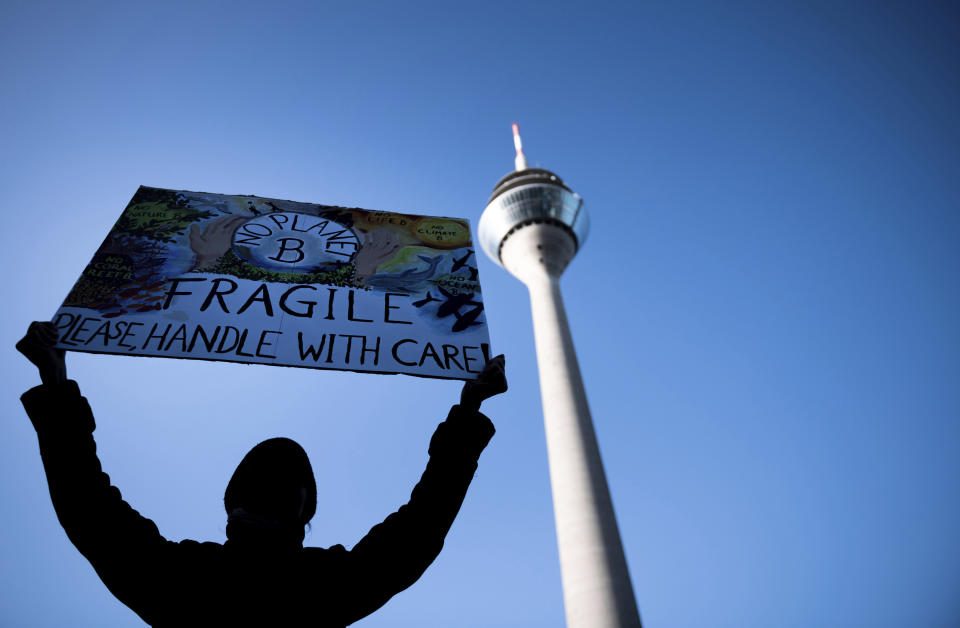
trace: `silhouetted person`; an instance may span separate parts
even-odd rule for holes
[[[305,450],[292,440],[277,437],[260,443],[243,458],[228,484],[223,501],[228,514],[227,542],[167,541],[154,523],[131,508],[101,469],[93,437],[94,418],[75,381],[66,379],[64,352],[54,348],[58,333],[51,323],[33,323],[16,347],[39,368],[43,384],[25,393],[21,399],[35,427],[54,509],[69,539],[90,562],[110,592],[152,626],[344,626],[369,615],[418,579],[439,553],[477,467],[477,459],[495,431],[491,421],[478,411],[481,401],[506,390],[503,355],[489,361],[477,380],[465,383],[459,405],[454,405],[431,439],[427,467],[406,505],[377,525],[349,551],[339,544],[326,549],[303,547],[304,528],[316,510],[316,484]]]

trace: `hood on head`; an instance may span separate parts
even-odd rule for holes
[[[312,468],[306,453],[299,444],[289,438],[271,438],[260,443],[250,450],[240,463],[229,481],[224,497],[225,510],[229,515],[234,509],[239,508],[264,518],[303,525],[309,522],[316,510],[316,485]],[[305,489],[306,495],[301,514],[301,489]]]

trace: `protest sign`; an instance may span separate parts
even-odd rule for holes
[[[462,379],[473,379],[487,360],[489,340],[469,223],[462,219],[423,216],[268,199],[140,187],[53,318],[60,333],[58,347],[76,351],[213,360]]]

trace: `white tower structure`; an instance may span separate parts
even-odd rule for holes
[[[588,235],[588,220],[582,199],[551,171],[527,167],[517,124],[513,125],[517,169],[502,178],[496,185],[479,222],[478,236],[481,246],[488,255],[526,285],[530,295],[560,560],[567,628],[639,628],[641,623],[581,376],[559,286],[559,278]]]

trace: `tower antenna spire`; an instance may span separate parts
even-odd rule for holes
[[[512,126],[514,143],[516,151],[515,162],[515,171],[521,171],[527,169],[527,162],[522,147],[522,142],[519,131],[519,127],[517,123],[513,123]]]

